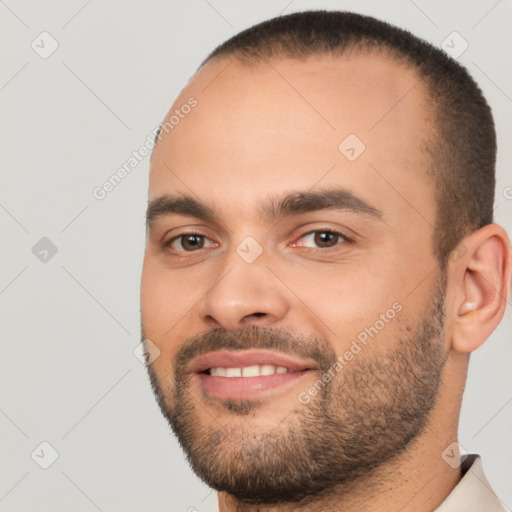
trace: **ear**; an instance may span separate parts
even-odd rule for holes
[[[452,348],[458,352],[469,353],[479,348],[495,329],[503,317],[509,296],[512,265],[510,241],[504,229],[495,223],[486,226],[474,232],[463,240],[454,253],[463,255],[456,261],[450,261],[449,272],[456,290],[453,308],[454,321],[452,334]]]

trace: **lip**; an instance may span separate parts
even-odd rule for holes
[[[314,361],[297,359],[281,353],[270,351],[240,350],[233,351],[221,350],[200,356],[193,361],[190,368],[191,373],[194,373],[204,393],[211,397],[223,400],[245,400],[268,397],[287,390],[298,381],[316,370],[317,366]],[[229,377],[213,376],[205,373],[208,368],[215,367],[238,368],[255,365],[265,365],[284,366],[288,371],[287,373],[253,377]]]
[[[240,368],[255,365],[268,365],[281,366],[287,368],[289,372],[294,372],[306,370],[313,370],[317,368],[317,364],[312,360],[303,360],[286,355],[282,353],[272,351],[250,350],[238,350],[234,351],[224,350],[219,350],[198,357],[191,362],[190,369],[190,373],[201,373],[212,367]]]

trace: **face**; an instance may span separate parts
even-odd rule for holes
[[[158,348],[160,354],[148,367],[155,395],[197,474],[209,485],[248,503],[274,503],[300,500],[333,490],[401,454],[429,421],[447,351],[443,333],[445,282],[432,251],[432,230],[436,212],[433,185],[428,177],[429,111],[425,91],[414,74],[380,55],[356,55],[344,58],[317,57],[302,61],[284,59],[248,66],[231,59],[212,62],[203,67],[183,91],[168,115],[169,124],[154,152],[150,173],[148,235],[141,286],[142,337]]]

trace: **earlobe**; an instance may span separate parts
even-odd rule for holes
[[[455,278],[461,299],[455,305],[455,317],[452,341],[452,349],[464,353],[469,353],[480,347],[498,325],[503,316],[510,291],[511,259],[510,243],[507,235],[503,228],[496,224],[490,224],[474,232],[465,239],[464,243],[468,250],[462,259],[453,263],[451,270]]]

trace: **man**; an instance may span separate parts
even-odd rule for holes
[[[493,222],[495,135],[491,111],[468,72],[440,51],[402,30],[372,18],[344,12],[315,11],[279,17],[246,30],[215,49],[181,93],[161,126],[150,169],[147,243],[141,286],[142,337],[159,349],[159,356],[147,367],[155,394],[195,473],[218,493],[220,511],[486,511],[503,510],[483,474],[480,457],[458,454],[457,427],[470,353],[482,345],[501,320],[507,303],[511,271],[510,244],[504,229]]]

